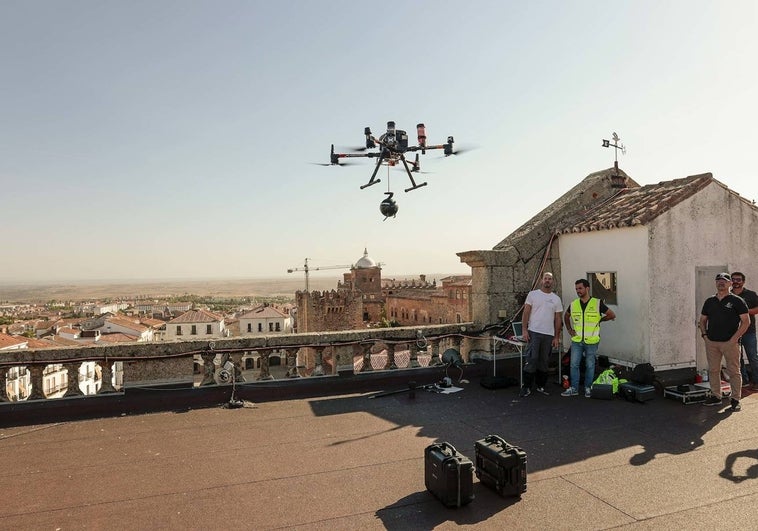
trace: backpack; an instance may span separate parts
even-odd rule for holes
[[[641,364],[637,364],[632,371],[631,380],[638,383],[646,385],[651,385],[654,383],[655,375],[654,367],[649,363],[643,363]]]

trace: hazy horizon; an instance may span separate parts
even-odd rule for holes
[[[54,282],[32,282],[18,283],[0,282],[0,302],[22,302],[41,303],[53,300],[93,300],[111,298],[152,297],[179,296],[186,294],[202,296],[237,297],[255,297],[290,296],[294,298],[295,292],[304,289],[304,274],[273,278],[195,279],[112,280],[87,281],[81,280]],[[311,290],[321,291],[335,289],[342,276],[330,275],[310,275],[309,286]],[[382,279],[415,279],[420,275],[382,275]],[[431,282],[452,275],[449,273],[426,274],[427,281]]]

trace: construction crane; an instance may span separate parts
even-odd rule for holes
[[[291,273],[299,271],[304,271],[305,277],[305,288],[306,292],[310,292],[309,285],[309,272],[312,271],[324,270],[337,269],[344,269],[351,268],[353,265],[338,265],[332,266],[310,267],[308,263],[310,258],[305,258],[304,264],[302,268],[292,268],[287,270],[288,273]]]

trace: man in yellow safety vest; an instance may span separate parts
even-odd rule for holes
[[[571,304],[564,314],[564,322],[571,337],[570,378],[570,387],[563,392],[561,396],[574,396],[578,394],[580,375],[580,368],[582,357],[585,357],[585,375],[584,394],[588,399],[591,395],[591,388],[594,377],[596,359],[600,337],[600,322],[614,320],[616,315],[601,299],[590,297],[589,282],[585,279],[580,279],[575,282],[575,290],[578,296]]]

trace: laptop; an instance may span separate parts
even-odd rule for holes
[[[523,329],[522,322],[514,322],[511,324],[513,331],[513,339],[520,341],[524,341],[523,336]]]

